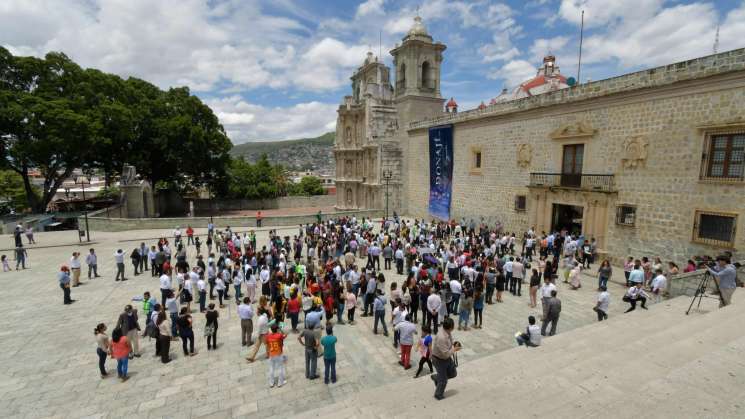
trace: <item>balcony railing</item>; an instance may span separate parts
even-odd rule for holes
[[[551,187],[577,189],[606,192],[615,192],[614,175],[610,174],[576,174],[554,173],[530,173],[530,186],[537,187]]]

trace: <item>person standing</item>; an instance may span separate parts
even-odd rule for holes
[[[75,300],[70,299],[70,286],[71,278],[70,280],[69,270],[67,266],[63,265],[60,269],[60,271],[58,274],[58,281],[59,285],[63,292],[63,303],[66,305],[72,304]]]
[[[427,326],[433,329],[436,335],[438,332],[438,322],[439,312],[441,308],[442,304],[442,300],[440,296],[437,292],[432,292],[427,298],[426,302],[427,314]]]
[[[80,254],[79,252],[73,252],[70,261],[70,268],[72,275],[72,286],[77,288],[80,284],[81,262],[79,258]]]
[[[737,273],[735,267],[731,263],[730,257],[726,255],[721,255],[716,258],[717,263],[716,270],[707,267],[708,271],[712,276],[719,289],[721,298],[720,301],[720,308],[731,304],[733,294],[737,286]]]
[[[129,378],[128,373],[128,363],[130,351],[130,345],[127,337],[123,335],[121,329],[115,328],[112,334],[111,352],[111,357],[117,360],[117,372],[118,376],[122,382],[126,381]]]
[[[326,336],[322,337],[320,342],[324,349],[323,351],[324,365],[324,383],[329,385],[329,381],[332,383],[336,383],[337,379],[336,374],[336,353],[335,346],[337,342],[337,338],[333,334],[333,329],[331,325],[327,325],[326,330]]]
[[[521,262],[521,258],[517,258],[513,263],[512,269],[513,271],[513,280],[515,284],[515,290],[517,296],[521,296],[521,289],[525,271],[525,265]],[[515,292],[512,293],[515,294]]]
[[[210,302],[207,312],[205,313],[206,323],[204,331],[205,337],[207,337],[207,344],[208,350],[216,350],[217,348],[216,338],[218,326],[218,322],[219,312],[215,308],[215,304]]]
[[[158,328],[159,334],[158,340],[160,345],[159,351],[161,358],[161,362],[165,364],[170,362],[170,343],[172,336],[172,326],[171,321],[165,313],[164,310],[158,313],[156,324]]]
[[[277,387],[281,387],[286,384],[285,375],[285,358],[283,355],[283,345],[284,339],[288,336],[283,332],[279,331],[279,326],[275,323],[271,325],[271,332],[266,337],[266,342],[269,352],[269,373],[268,371],[269,387],[271,388],[275,386],[275,381]]]
[[[197,287],[199,294],[199,307],[200,313],[204,313],[206,310],[205,306],[206,302],[206,293],[207,295],[206,286],[206,282],[201,275],[197,282]]]
[[[115,281],[126,281],[125,275],[124,254],[122,249],[118,249],[114,254],[115,262],[116,262],[117,270]]]
[[[548,302],[551,297],[552,293],[557,290],[556,286],[551,282],[550,275],[544,275],[544,283],[540,290],[541,299],[542,303],[542,309],[543,313],[542,318],[543,319],[547,318],[548,314]]]
[[[551,323],[551,328],[549,333],[549,337],[555,335],[561,309],[561,302],[556,296],[558,291],[554,290],[551,290],[551,296],[547,302],[548,307],[547,310],[547,316],[543,320],[541,330],[541,335],[546,337],[546,330],[549,323]]]
[[[16,265],[15,269],[18,271],[20,267],[25,270],[26,268],[27,251],[26,250],[22,244],[16,246],[15,251]]]
[[[134,277],[135,276],[139,275],[139,268],[141,260],[141,257],[140,252],[138,247],[135,247],[132,251],[130,255],[130,259],[133,266],[134,273]]]
[[[254,313],[251,305],[251,301],[249,297],[244,297],[242,303],[237,308],[238,315],[240,319],[241,327],[241,338],[242,346],[252,346],[253,319]]]
[[[97,271],[97,254],[96,256],[95,251],[92,247],[90,250],[89,248],[89,253],[86,257],[86,263],[88,267],[88,277],[89,279],[101,277],[100,276]]]
[[[597,298],[597,302],[593,309],[596,313],[599,321],[608,320],[608,313],[610,298],[607,288],[604,285],[600,287],[600,291]]]
[[[317,367],[318,349],[320,344],[316,338],[315,331],[306,327],[298,337],[298,342],[304,345],[305,351],[305,375],[307,379],[312,380],[318,378],[317,372]]]
[[[187,238],[187,246],[193,244],[194,244],[194,229],[189,225],[188,225],[186,230]]]
[[[607,284],[610,279],[612,275],[612,268],[608,260],[604,259],[601,264],[598,270],[598,290],[604,286],[607,288]]]
[[[129,352],[130,358],[135,357],[140,357],[139,342],[139,336],[138,332],[141,330],[138,321],[137,310],[133,309],[132,305],[126,305],[123,312],[120,315],[117,322],[117,329],[121,330],[122,334],[126,336],[132,350]]]
[[[182,307],[177,321],[179,334],[182,341],[182,348],[185,356],[192,356],[196,355],[194,347],[194,337],[192,321],[192,317],[187,307]]]
[[[94,330],[94,335],[96,339],[97,350],[96,350],[99,360],[99,367],[100,373],[102,380],[108,376],[105,366],[106,359],[110,350],[110,342],[108,337],[105,332],[106,331],[106,327],[104,323],[99,323]]]
[[[416,326],[412,321],[411,314],[406,313],[404,319],[393,327],[399,335],[401,350],[401,357],[399,364],[407,370],[411,368],[410,361],[411,350],[414,342],[414,335],[417,333]]]
[[[667,279],[663,273],[662,269],[658,268],[655,272],[656,275],[652,281],[651,285],[652,291],[654,295],[654,300],[656,304],[662,301],[662,296],[665,291],[667,287]]]
[[[161,301],[165,303],[166,300],[172,289],[172,286],[170,274],[170,270],[163,272],[159,279],[160,285],[161,297]]]
[[[434,395],[435,399],[440,400],[444,399],[444,392],[449,379],[455,378],[457,371],[452,356],[460,350],[460,345],[454,345],[453,339],[451,333],[454,327],[454,322],[451,317],[447,317],[443,320],[442,329],[436,334],[432,349],[432,360],[437,373],[430,376],[436,386]]]
[[[32,226],[29,224],[26,229],[25,232],[28,242],[28,244],[36,244],[34,237],[34,232]]]
[[[256,227],[258,228],[262,227],[262,219],[263,219],[261,211],[257,211],[256,218]]]
[[[164,303],[170,319],[171,331],[170,335],[172,338],[172,340],[177,340],[178,332],[177,327],[179,312],[179,294],[176,294],[173,290],[169,290],[167,294],[167,298]]]
[[[377,334],[378,326],[379,321],[382,325],[383,331],[384,336],[388,337],[388,333],[385,319],[385,315],[386,299],[384,295],[382,290],[377,290],[377,295],[374,300],[373,304],[374,322],[374,329],[373,327],[374,334]]]
[[[267,309],[263,306],[259,306],[257,310],[258,317],[257,322],[257,326],[258,336],[254,346],[251,354],[245,359],[249,362],[254,362],[256,355],[262,344],[266,345],[266,336],[269,330],[269,314]],[[268,346],[267,348],[267,358],[268,356]]]

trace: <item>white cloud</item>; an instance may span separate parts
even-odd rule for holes
[[[293,79],[294,84],[305,89],[316,90],[328,90],[338,88],[347,84],[352,70],[362,64],[366,56],[368,47],[360,45],[347,45],[337,39],[325,38],[308,50],[299,61],[297,70]]]
[[[581,13],[584,9],[584,23],[586,28],[601,27],[616,24],[619,20],[627,22],[641,22],[655,15],[666,0],[563,0],[559,9],[559,15],[564,19],[579,26],[581,19]]]
[[[525,60],[511,60],[499,69],[489,74],[487,78],[494,79],[504,79],[505,87],[511,89],[517,86],[521,83],[535,76],[537,66]]]
[[[520,54],[519,50],[513,46],[510,36],[507,31],[502,31],[498,32],[495,32],[491,43],[482,45],[478,50],[481,55],[484,62],[507,61],[512,59]]]
[[[229,136],[234,143],[259,140],[280,140],[313,137],[335,129],[336,113],[337,105],[313,101],[286,107],[267,107],[247,102],[240,96],[235,95],[222,98],[209,99],[205,101],[214,111],[224,126]]]
[[[384,0],[368,0],[359,5],[356,12],[355,17],[357,19],[371,15],[385,15],[384,6]]]
[[[531,59],[538,61],[550,53],[557,55],[557,53],[562,51],[567,45],[570,39],[568,36],[558,36],[557,37],[546,39],[535,39],[530,49]]]

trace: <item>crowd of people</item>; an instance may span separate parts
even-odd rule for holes
[[[305,350],[305,377],[310,380],[317,379],[317,358],[324,357],[324,383],[336,382],[336,338],[333,328],[343,325],[356,326],[355,316],[360,309],[363,317],[373,317],[372,333],[389,336],[389,326],[404,369],[412,368],[411,353],[414,348],[420,357],[415,379],[427,364],[436,387],[435,398],[442,399],[447,380],[457,374],[453,355],[462,348],[451,336],[456,326],[462,332],[482,328],[484,307],[504,302],[505,294],[521,297],[526,284],[530,308],[542,304],[541,327],[531,315],[526,331],[515,336],[519,345],[540,346],[542,337],[555,335],[561,311],[558,282],[566,283],[566,290],[581,289],[580,271],[589,269],[598,257],[595,242],[565,231],[537,234],[530,228],[519,241],[514,233],[504,233],[500,227],[473,223],[407,221],[396,217],[381,224],[351,217],[298,226],[297,234],[282,236],[270,229],[268,242],[258,244],[254,230],[239,234],[228,227],[220,231],[210,223],[204,240],[207,250],[189,225],[184,238],[180,228],[149,247],[143,242],[129,253],[135,276],[148,271],[159,280],[160,299],[146,291],[141,299],[143,318],[142,326],[135,307],[126,305],[109,339],[104,324],[95,328],[102,378],[107,376],[104,353],[117,359],[117,375],[126,381],[128,361],[141,355],[140,337],[155,339],[156,353],[164,364],[170,362],[170,341],[181,339],[184,356],[195,356],[194,321],[202,323],[208,350],[216,350],[220,314],[234,297],[241,328],[241,344],[248,348],[247,362],[254,362],[263,345],[270,387],[284,385],[286,357],[283,348],[288,333],[296,333]],[[644,258],[625,268],[628,288],[623,298],[633,311],[639,301],[645,309],[649,290],[659,302],[668,280],[657,259],[653,264]],[[607,319],[611,297],[607,288],[613,269],[605,259],[597,267],[597,298],[591,306],[600,322]],[[69,266],[63,266],[59,274],[66,304],[70,302],[69,285],[76,286],[80,273],[79,254],[74,252]],[[125,253],[121,248],[114,255],[117,268],[116,281],[125,280]],[[86,258],[89,279],[97,275],[97,256],[92,248]],[[193,318],[192,302],[197,302],[203,321]],[[394,271],[405,279],[388,281],[385,274]],[[188,260],[186,248],[195,246],[195,258]],[[78,270],[70,279],[70,269]]]

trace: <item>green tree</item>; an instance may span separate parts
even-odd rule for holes
[[[272,166],[265,153],[255,164],[248,163],[241,157],[233,159],[229,163],[226,177],[227,191],[221,195],[231,198],[240,199],[256,199],[273,198],[286,195],[288,190],[287,173],[283,166],[277,164]]]
[[[4,213],[7,213],[11,208],[17,212],[21,212],[29,207],[22,177],[17,173],[11,170],[0,170],[0,198],[3,202],[1,207]],[[33,189],[35,194],[38,193],[35,187]]]
[[[304,176],[299,183],[294,185],[293,190],[293,195],[301,195],[306,196],[321,195],[325,194],[325,190],[323,188],[321,180],[317,177],[313,176]]]

